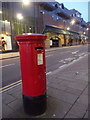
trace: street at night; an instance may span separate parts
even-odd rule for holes
[[[0,0],[0,79],[0,120],[14,119],[39,118],[59,118],[63,119],[70,118],[79,118],[83,120],[90,117],[89,113],[90,111],[90,107],[89,97],[90,95],[89,90],[90,84],[89,76],[90,67],[89,63],[90,53],[90,14],[87,12],[90,11],[90,1],[80,1],[62,0],[39,1],[29,0],[20,0],[15,1],[13,0],[9,1],[4,0]]]

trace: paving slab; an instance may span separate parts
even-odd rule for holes
[[[3,102],[2,107],[2,118],[7,118],[8,115],[13,113],[13,111],[7,104],[6,106]]]
[[[9,52],[11,53],[6,53],[0,54],[0,59],[5,59],[9,58],[18,57],[19,56],[19,52]]]
[[[9,114],[4,118],[9,119],[19,119],[20,118],[19,114],[14,111],[13,112]]]
[[[46,78],[48,82],[52,82],[57,83],[62,82],[63,79],[60,79],[56,76],[58,75],[51,75],[53,76],[48,75],[47,77],[46,75]]]
[[[89,79],[88,75],[86,75],[88,71],[87,72],[82,70],[76,71],[78,70],[74,71],[64,71],[64,73],[62,72],[57,76],[60,78],[65,79],[71,81],[75,81],[73,80],[77,81],[75,80],[79,81],[77,80],[87,81],[88,83],[88,77]]]
[[[77,118],[83,118],[83,117],[86,112],[88,106],[86,107],[82,104],[75,103],[72,108],[69,112],[70,114],[74,114],[75,115],[79,117]]]
[[[77,82],[71,82],[69,85],[69,87],[80,90],[84,90],[85,89],[87,84],[86,85],[82,84],[80,84]]]
[[[80,89],[80,87],[76,86],[78,87],[75,87],[71,86],[71,83],[74,84],[77,82],[74,83],[70,82],[71,81],[62,80],[62,82],[58,83],[51,82],[47,85],[50,87],[55,88],[61,90],[63,90],[72,94],[80,95],[82,92],[82,90],[86,87],[85,84],[81,87],[83,87],[83,89]],[[75,84],[77,85],[79,83]],[[81,85],[83,84],[79,84]]]
[[[89,84],[86,82],[83,83],[82,81],[71,81],[63,80],[60,85],[62,86],[66,86],[71,88],[79,90],[84,90],[82,89],[87,88],[85,87]]]
[[[80,94],[83,92],[80,90],[75,88],[67,87],[66,90],[66,92],[68,92],[72,94],[74,94],[80,96]]]
[[[84,117],[85,118],[90,118],[89,115],[88,111],[87,111]]]
[[[14,94],[20,92],[21,92],[22,88],[22,85],[18,85],[18,86],[12,88],[14,89],[10,89],[5,92],[9,94]]]
[[[11,95],[7,94],[8,93],[3,93],[2,96],[2,100],[4,104],[8,104],[11,103],[11,102],[16,100],[16,98]]]
[[[11,95],[10,93],[10,95],[17,99],[21,99],[20,98],[22,99],[22,91],[21,90],[17,92],[19,93],[17,95],[15,90]]]
[[[48,100],[47,104],[48,102],[47,107],[46,113],[41,117],[44,118],[63,118],[65,115],[69,110],[71,106],[72,105],[68,103],[58,99],[56,99],[53,97],[48,96]]]
[[[88,101],[88,95],[86,95],[82,94],[77,101],[79,104],[88,105],[90,101]]]
[[[17,100],[12,102],[9,104],[7,105],[15,112],[12,113],[7,116],[10,117],[11,119],[11,117],[16,118],[29,118],[34,117],[27,114],[24,112],[23,101],[22,99],[17,99]],[[13,114],[15,113],[17,116],[14,115],[13,117]],[[9,116],[9,115],[10,115],[11,116]]]
[[[88,95],[89,98],[90,92],[89,94],[88,85],[87,87],[84,91],[83,93],[84,95]]]
[[[68,113],[65,117],[65,119],[68,118],[80,118],[74,114]]]
[[[69,93],[67,93],[67,92],[56,89],[52,88],[49,87],[47,92],[48,94],[48,95],[61,100],[68,103],[73,104],[76,100],[78,97],[79,96]]]
[[[62,87],[61,83],[54,82],[50,82],[48,85],[49,87],[60,90],[66,90],[67,88],[68,87],[63,85]]]

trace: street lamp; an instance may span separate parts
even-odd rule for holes
[[[29,31],[31,34],[32,29],[30,26]]]
[[[71,23],[73,26],[75,24],[75,20],[72,20]]]
[[[18,13],[16,17],[18,18],[16,19],[22,20],[23,18],[22,14],[20,13]]]
[[[30,1],[31,0],[22,0],[23,4],[25,5],[29,5]]]
[[[88,31],[89,29],[90,28],[85,29]]]
[[[66,26],[66,21],[64,19],[63,22],[64,23],[63,25],[64,31]]]
[[[2,11],[0,9],[0,14],[2,14]]]
[[[85,34],[86,34],[86,32],[82,33]]]
[[[70,27],[67,27],[67,30],[70,30]]]
[[[23,19],[23,15],[20,13],[19,12],[16,16],[19,21],[18,25],[18,30],[17,30],[19,35],[20,32],[20,27],[19,26],[21,25],[20,21]]]
[[[9,21],[5,20],[6,23]]]

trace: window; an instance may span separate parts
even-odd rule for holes
[[[62,2],[62,9],[64,9],[64,4]]]
[[[54,15],[53,14],[52,19],[55,21],[59,20],[59,17],[58,17]]]
[[[33,27],[33,33],[35,33],[35,27]]]
[[[81,17],[81,14],[77,12],[76,15],[77,17]]]
[[[32,26],[29,27],[29,32],[32,33],[33,29],[32,31]]]
[[[62,9],[64,9],[64,4],[63,3],[58,6]]]
[[[75,14],[72,14],[72,17],[75,17]]]
[[[58,6],[59,5],[55,4],[55,7],[58,8]]]

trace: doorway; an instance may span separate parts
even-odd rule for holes
[[[50,45],[51,49],[53,47],[59,47],[59,42],[60,38],[56,36],[54,38],[53,36],[50,40]]]

